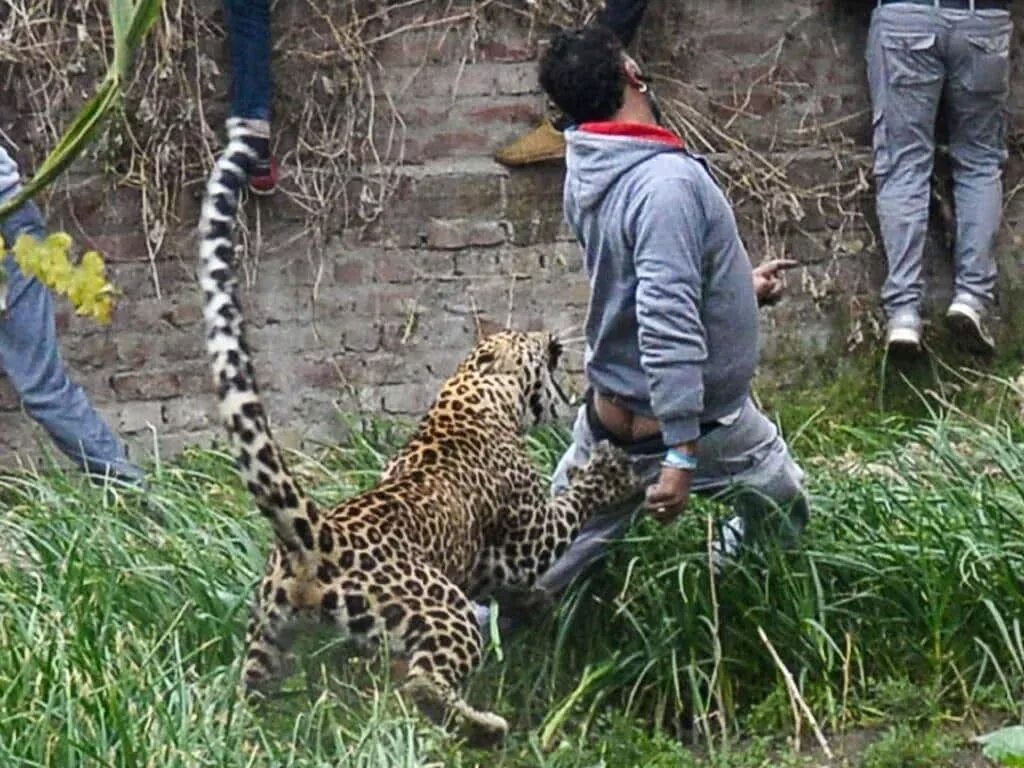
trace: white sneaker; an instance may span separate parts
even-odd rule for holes
[[[921,319],[915,314],[906,312],[895,315],[889,320],[887,328],[886,347],[889,352],[919,352],[921,347]]]
[[[491,612],[489,606],[483,605],[472,601],[472,606],[474,611],[474,615],[481,633],[485,646],[490,642],[490,623]]]
[[[960,300],[954,300],[947,309],[946,320],[954,336],[955,341],[970,351],[981,354],[989,354],[995,351],[995,341],[984,327],[982,313],[968,302]]]
[[[721,525],[720,530],[720,536],[712,542],[712,566],[715,573],[720,574],[726,563],[737,556],[742,547],[745,530],[745,522],[742,517],[737,515]]]

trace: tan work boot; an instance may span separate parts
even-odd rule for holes
[[[501,149],[495,154],[494,159],[504,165],[511,167],[522,166],[547,161],[564,159],[566,151],[565,139],[562,132],[556,129],[549,120],[544,120],[538,127]]]

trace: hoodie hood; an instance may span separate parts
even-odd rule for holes
[[[566,168],[566,201],[579,211],[590,210],[599,205],[607,192],[625,173],[656,155],[685,150],[684,142],[671,132],[657,126],[623,122],[590,122],[565,131],[567,145]]]

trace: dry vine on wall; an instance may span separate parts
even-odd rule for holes
[[[403,156],[404,126],[397,104],[403,94],[391,92],[378,54],[382,47],[410,36],[428,37],[427,50],[454,50],[464,64],[478,59],[477,43],[514,18],[538,42],[555,26],[578,24],[594,16],[603,2],[592,0],[280,0],[274,4],[275,147],[289,178],[281,191],[304,224],[305,247],[315,271],[324,270],[321,246],[327,235],[375,221],[396,189]],[[817,84],[805,80],[786,58],[816,16],[805,8],[749,68],[738,68],[735,88],[724,109],[709,109],[708,96],[691,86],[689,72],[658,65],[677,51],[639,51],[650,55],[666,119],[700,151],[715,154],[717,169],[755,237],[758,256],[783,255],[789,237],[801,232],[808,219],[827,220],[829,234],[810,233],[806,239],[820,244],[820,262],[835,265],[853,249],[873,250],[862,202],[869,185],[866,156],[844,131],[845,116],[827,123],[809,108],[796,129],[773,136],[769,142],[747,136],[744,123],[754,92],[797,105]],[[141,191],[142,223],[156,291],[160,292],[158,261],[170,242],[193,225],[196,196],[222,138],[229,77],[221,0],[166,0],[162,19],[139,57],[124,109],[105,130],[91,152],[92,163],[113,183]],[[68,115],[92,92],[110,44],[104,0],[11,0],[0,40],[0,108],[17,116],[9,139],[20,144],[31,163],[54,144]],[[796,181],[790,167],[810,152],[827,172],[817,179]],[[833,290],[826,265],[823,285],[804,286],[824,300]],[[243,263],[250,281],[258,264],[252,255]],[[649,16],[679,12],[652,3]],[[646,27],[640,36],[643,49],[650,34]],[[682,39],[668,43],[677,47],[689,44]],[[457,76],[451,98],[459,97]],[[259,233],[249,221],[245,233]],[[851,342],[864,336],[855,328]]]
[[[396,171],[403,159],[403,124],[392,94],[381,87],[383,68],[374,53],[383,43],[410,34],[429,34],[439,48],[453,40],[461,47],[463,62],[474,60],[476,42],[496,10],[523,16],[538,35],[552,24],[576,23],[594,13],[594,0],[539,0],[532,2],[405,0],[401,2],[338,0],[295,0],[274,4],[274,128],[278,152],[289,179],[282,191],[305,218],[310,253],[317,252],[325,233],[372,222],[380,215],[397,182]],[[192,225],[195,198],[222,138],[229,79],[222,7],[219,0],[166,0],[162,18],[139,57],[123,109],[99,136],[87,159],[113,186],[124,185],[141,192],[142,221],[155,290],[160,296],[158,261],[170,235]],[[39,161],[58,139],[68,118],[96,88],[110,44],[105,0],[11,0],[0,41],[0,82],[6,95],[0,107],[11,114],[12,131],[1,138],[20,149],[29,164]],[[250,277],[255,264],[245,264]]]

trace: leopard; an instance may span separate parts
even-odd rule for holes
[[[563,344],[554,332],[505,330],[480,338],[448,378],[402,448],[392,457],[373,486],[329,508],[308,495],[273,436],[258,385],[237,287],[235,228],[242,190],[251,164],[266,150],[266,137],[252,121],[232,117],[228,122],[228,141],[208,177],[199,223],[199,276],[207,348],[220,418],[227,433],[239,475],[275,535],[264,572],[252,595],[241,674],[243,692],[257,698],[272,692],[290,666],[293,641],[298,629],[311,623],[329,628],[362,649],[382,649],[400,660],[405,671],[401,687],[432,722],[453,728],[475,744],[501,744],[510,728],[501,714],[472,707],[463,696],[467,680],[481,664],[485,643],[472,606],[502,588],[526,590],[565,552],[589,515],[637,494],[639,481],[623,451],[603,443],[562,492],[554,496],[529,454],[525,437],[537,425],[556,423],[571,404],[560,378]]]

